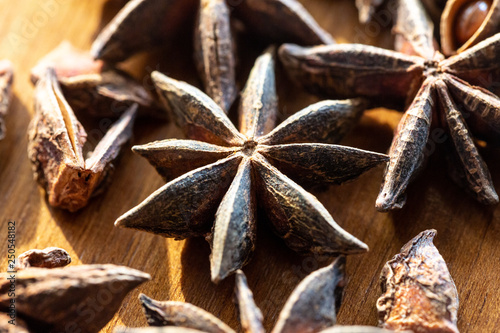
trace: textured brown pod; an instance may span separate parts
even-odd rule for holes
[[[290,295],[281,312],[272,333],[292,333],[319,332],[324,329],[333,327],[336,322],[336,316],[342,300],[343,289],[346,283],[344,274],[345,266],[345,257],[340,257],[329,265],[313,272],[303,279]],[[157,332],[171,332],[175,333],[194,332],[223,333],[234,333],[234,330],[210,313],[189,303],[170,301],[159,302],[141,294],[139,298],[150,326],[158,327]],[[239,319],[243,333],[264,333],[262,313],[255,303],[252,292],[248,287],[246,275],[239,269],[235,275],[235,301],[238,308]],[[362,330],[358,333],[385,332],[385,330],[374,329],[370,331]],[[136,332],[156,332],[147,329],[143,329]],[[357,332],[356,330],[339,332]]]
[[[239,108],[240,118],[239,131],[216,102],[191,85],[170,78],[155,71],[152,76],[162,102],[170,109],[190,140],[164,140],[132,148],[136,152],[146,158],[169,182],[152,194],[143,202],[123,215],[115,222],[115,226],[137,229],[179,239],[202,235],[207,236],[212,248],[211,261],[212,280],[217,283],[247,263],[255,247],[257,213],[257,201],[262,203],[275,232],[293,251],[328,256],[365,252],[367,246],[340,228],[326,209],[313,195],[301,187],[300,183],[318,183],[322,184],[341,183],[355,178],[372,167],[387,161],[386,155],[338,145],[324,143],[338,140],[362,113],[366,104],[360,99],[337,101],[325,101],[309,106],[275,127],[278,102],[275,85],[273,49],[269,49],[257,59],[241,96]]]
[[[44,268],[28,268],[15,273],[15,299],[17,318],[25,322],[30,333],[47,333],[70,332],[95,333],[105,326],[117,311],[128,292],[151,278],[148,274],[125,267],[113,265],[82,265],[80,266],[48,269]],[[12,299],[8,292],[11,287],[10,273],[0,274],[0,312],[7,312]],[[20,330],[14,332],[24,332]]]
[[[54,70],[49,68],[43,77],[38,80],[35,91],[35,113],[28,130],[28,155],[32,163],[32,167],[35,179],[46,189],[49,205],[73,212],[80,209],[86,205],[91,197],[105,187],[107,180],[113,169],[113,161],[117,158],[121,148],[130,138],[137,109],[136,104],[129,108],[108,130],[88,157],[84,159],[84,145],[87,138],[87,134],[64,97],[56,78]]]
[[[449,0],[446,5],[441,17],[441,24],[440,28],[441,38],[441,45],[443,53],[448,56],[461,52],[500,31],[500,0],[477,0],[473,1],[467,0]]]
[[[166,118],[166,113],[160,109],[152,93],[127,73],[101,60],[94,60],[88,51],[79,50],[67,41],[63,41],[56,48],[40,59],[36,66],[31,69],[31,80],[34,85],[45,73],[48,67],[54,68],[59,83],[67,101],[75,111],[98,117],[117,117],[135,103],[139,104],[139,114],[159,118]]]
[[[427,230],[422,232],[407,243],[395,257],[387,262],[381,273],[381,286],[383,294],[377,301],[377,307],[379,314],[379,323],[383,328],[392,329],[396,331],[409,330],[418,333],[431,332],[458,333],[457,326],[458,294],[454,283],[445,262],[433,243],[433,239],[436,234],[436,230]]]

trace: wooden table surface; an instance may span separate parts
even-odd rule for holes
[[[150,273],[153,279],[131,293],[125,300],[121,309],[102,332],[112,332],[116,326],[142,326],[147,325],[136,296],[141,292],[156,299],[187,301],[210,311],[234,328],[239,328],[232,300],[233,277],[218,285],[211,284],[209,277],[209,248],[204,239],[176,241],[145,233],[115,228],[113,224],[116,218],[139,203],[164,183],[148,162],[125,149],[109,189],[78,213],[72,214],[48,207],[44,191],[34,182],[26,152],[28,123],[33,113],[33,89],[29,79],[30,68],[43,56],[65,39],[82,48],[88,48],[99,29],[116,13],[120,1],[90,0],[22,0],[16,1],[0,0],[0,58],[9,58],[15,65],[14,99],[7,120],[7,136],[0,144],[0,184],[1,244],[7,244],[7,220],[17,220],[17,254],[29,249],[56,246],[66,249],[73,259],[72,265],[100,263],[122,264]],[[314,192],[341,226],[370,246],[369,253],[348,257],[347,269],[348,283],[337,323],[377,325],[376,301],[380,293],[378,279],[381,268],[407,241],[424,229],[435,228],[438,232],[435,243],[447,263],[456,284],[460,298],[458,328],[464,332],[491,332],[500,327],[500,245],[500,207],[482,207],[449,180],[444,162],[437,148],[425,170],[409,190],[407,208],[395,213],[380,213],[375,210],[374,204],[383,174],[383,166],[371,170],[354,182]],[[300,257],[290,250],[260,222],[256,254],[245,270],[256,300],[265,317],[265,328],[271,329],[283,304],[294,287],[306,274],[324,264],[312,257]],[[381,25],[362,27],[357,24],[357,13],[352,1],[326,0],[303,1],[317,20],[341,42],[370,40],[390,47],[390,38],[378,32]],[[167,49],[140,56],[125,65],[140,79],[147,79],[147,72],[157,69],[177,78],[199,85],[192,63],[191,36],[184,36],[185,43],[173,43]],[[401,113],[385,110],[366,111],[358,127],[343,141],[347,145],[384,152],[388,149],[394,128],[400,118]],[[137,123],[132,144],[142,144],[153,140],[181,136],[180,131],[172,123],[142,120]],[[280,76],[280,111],[286,116],[317,99],[300,92]],[[500,159],[496,149],[484,149],[483,155],[500,190]],[[239,76],[244,81],[248,68],[258,53],[250,44],[240,45],[242,69]],[[0,247],[0,267],[6,268],[6,245]]]

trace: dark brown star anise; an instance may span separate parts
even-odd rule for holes
[[[99,117],[117,117],[127,110],[132,104],[138,104],[139,108],[138,113],[165,119],[165,114],[157,104],[154,96],[132,77],[125,72],[108,64],[101,60],[94,60],[88,51],[78,50],[67,41],[63,41],[56,48],[41,59],[31,71],[31,80],[34,84],[44,75],[48,68],[54,68],[56,76],[65,97],[68,102],[75,111]]]
[[[336,326],[336,315],[340,307],[344,288],[346,283],[344,273],[345,259],[341,257],[328,266],[313,272],[303,279],[290,296],[285,304],[271,333],[314,333],[318,332],[327,333],[388,333],[393,331],[367,326]],[[125,330],[127,331],[117,330],[121,332],[139,333],[144,332],[169,332],[176,333],[187,332],[232,333],[236,332],[223,322],[213,315],[200,308],[188,303],[171,301],[159,302],[141,294],[139,298],[151,328]],[[264,333],[263,320],[263,315],[255,303],[252,292],[248,286],[246,277],[240,269],[235,275],[235,298],[242,332],[249,333]]]
[[[0,63],[0,140],[4,138],[6,129],[5,128],[4,118],[6,115],[10,104],[12,92],[13,74],[13,70],[12,63],[7,60],[1,60]]]
[[[471,132],[481,139],[496,141],[500,140],[500,99],[485,89],[470,84],[484,84],[500,67],[500,34],[495,35],[468,49],[447,59],[434,48],[433,26],[418,0],[409,0],[399,2],[396,30],[398,48],[415,56],[364,45],[350,44],[305,48],[294,45],[283,45],[279,53],[290,75],[312,91],[335,96],[347,97],[364,96],[383,102],[408,99],[413,99],[399,125],[389,153],[391,158],[376,205],[379,210],[388,210],[402,207],[405,202],[405,192],[408,184],[427,156],[425,148],[428,142],[431,125],[444,127],[449,136],[448,140],[450,155],[454,160],[450,165],[453,179],[472,193],[476,199],[485,204],[496,204],[498,200],[489,172],[475,145]]]
[[[224,112],[213,100],[193,86],[170,78],[158,72],[153,73],[152,78],[164,103],[176,116],[178,122],[191,140],[165,140],[134,147],[134,151],[146,158],[168,182],[142,203],[119,218],[114,225],[142,230],[178,239],[209,234],[212,248],[211,263],[212,281],[219,281],[244,265],[249,259],[255,245],[257,203],[265,209],[275,231],[290,248],[300,253],[315,253],[321,255],[335,255],[341,253],[359,253],[367,250],[367,246],[340,228],[320,202],[291,179],[317,184],[340,183],[355,178],[365,171],[388,159],[385,155],[338,145],[317,143],[337,141],[362,113],[364,106],[361,100],[325,101],[312,105],[289,118],[276,128],[277,102],[272,51],[268,51],[257,59],[241,97],[239,108],[240,130],[239,133]],[[286,177],[278,168],[292,178]]]
[[[343,291],[346,282],[344,275],[345,258],[341,257],[333,263],[308,275],[293,291],[283,308],[272,332],[276,333],[287,332],[318,332],[336,324],[336,314],[341,304]],[[232,329],[213,315],[189,303],[170,301],[162,302],[156,301],[144,295],[139,295],[140,299],[150,326],[174,326],[196,330],[198,332],[212,332],[235,333]],[[243,332],[254,333],[265,333],[263,326],[263,315],[255,303],[252,292],[248,286],[246,277],[242,271],[238,270],[235,276],[235,298],[239,311],[239,319]]]
[[[445,262],[433,243],[437,230],[427,230],[422,232],[407,243],[395,257],[387,262],[381,273],[381,284],[383,295],[378,299],[377,304],[381,326],[395,331],[408,330],[415,332],[430,332],[459,333],[457,328],[458,294],[456,288]]]
[[[112,265],[83,265],[71,267],[63,267],[72,261],[64,249],[50,248],[43,251],[37,250],[32,250],[22,254],[19,259],[26,264],[26,260],[31,261],[28,265],[19,265],[18,270],[0,274],[0,332],[54,333],[59,332],[71,332],[96,333],[110,321],[119,308],[123,300],[128,293],[139,285],[150,279],[149,275],[140,271],[122,266]]]
[[[194,37],[196,65],[205,87],[206,92],[223,110],[228,111],[237,95],[238,91],[235,78],[235,67],[236,59],[231,28],[231,15],[244,22],[245,26],[261,38],[275,43],[290,42],[305,45],[329,44],[334,42],[331,36],[323,30],[297,0],[241,0],[228,6],[225,0],[132,0],[126,5],[97,37],[92,47],[92,54],[97,58],[113,62],[122,61],[139,51],[161,44],[167,39],[177,33],[181,24],[194,21],[194,14],[198,8]]]
[[[46,189],[49,205],[74,212],[84,207],[92,196],[98,194],[100,190],[104,189],[114,169],[113,162],[117,158],[121,148],[130,138],[137,108],[136,104],[132,105],[107,131],[91,153],[84,157],[84,145],[87,140],[87,134],[66,100],[57,81],[55,71],[50,67],[36,84],[35,93],[35,113],[28,129],[28,152],[35,179]]]

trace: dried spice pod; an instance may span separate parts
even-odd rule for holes
[[[29,139],[28,150],[28,155],[33,165],[34,178],[46,189],[49,205],[73,212],[85,206],[92,195],[98,192],[106,183],[105,181],[113,169],[113,162],[118,156],[121,146],[127,142],[131,135],[137,108],[136,104],[129,108],[110,128],[86,160],[83,156],[83,146],[86,141],[86,133],[64,97],[57,81],[55,73],[52,69],[48,69],[45,75],[37,83],[35,93],[35,114],[31,122],[28,132]]]
[[[379,323],[382,327],[396,331],[405,330],[410,330],[414,332],[458,332],[457,326],[458,294],[454,283],[445,262],[434,245],[433,240],[436,234],[436,230],[427,230],[422,232],[406,244],[394,258],[387,262],[381,273],[381,284],[383,295],[376,301],[380,319]]]
[[[485,39],[492,36],[500,31],[500,0],[448,0],[441,17],[440,29],[442,50],[445,55],[449,56],[463,51]]]
[[[319,201],[288,176],[305,182],[338,183],[355,178],[367,170],[387,160],[387,155],[331,144],[309,143],[321,139],[326,141],[339,138],[337,131],[343,133],[362,112],[365,104],[361,100],[327,101],[305,109],[273,130],[277,109],[277,99],[274,80],[274,62],[271,49],[257,59],[240,101],[240,133],[234,126],[221,108],[206,95],[194,87],[156,72],[152,76],[161,99],[174,112],[178,123],[192,140],[167,140],[132,148],[138,153],[147,158],[169,182],[136,207],[123,215],[115,222],[116,226],[131,228],[178,239],[195,236],[207,236],[212,247],[211,262],[212,281],[220,281],[247,263],[255,245],[257,199],[263,205],[275,231],[290,248],[300,253],[313,253],[326,256],[364,252],[368,247],[342,229]],[[186,173],[176,178],[178,168]],[[282,165],[287,175],[278,170]]]
[[[225,112],[229,110],[238,93],[235,81],[236,48],[231,30],[231,14],[243,22],[246,28],[271,43],[293,42],[303,45],[328,44],[335,42],[332,37],[324,31],[297,0],[258,0],[244,1],[232,6],[223,0],[171,0],[158,2],[153,0],[133,0],[123,8],[99,35],[92,46],[93,57],[109,61],[123,61],[135,53],[164,43],[175,31],[174,27],[183,22],[191,22],[192,12],[198,9],[194,35],[195,63],[207,93]]]
[[[18,318],[22,319],[27,325],[29,332],[34,333],[69,332],[96,333],[108,323],[119,308],[126,295],[133,289],[151,278],[148,274],[122,266],[110,265],[83,265],[71,267],[47,269],[39,268],[27,268],[16,273],[15,278],[16,310]],[[3,274],[0,283],[0,311],[7,311],[11,300],[7,292],[10,286],[9,274]]]
[[[336,314],[341,303],[343,289],[345,285],[344,271],[345,257],[340,257],[331,264],[308,275],[294,290],[287,301],[272,332],[274,333],[317,332],[332,326],[336,323]],[[142,294],[139,298],[142,305],[150,326],[159,326],[163,329],[170,328],[191,330],[214,333],[230,333],[234,332],[231,328],[209,313],[191,304],[171,301],[158,302]],[[235,300],[238,307],[239,318],[243,333],[264,333],[262,322],[263,318],[261,311],[255,304],[252,293],[247,284],[247,280],[243,272],[238,270],[235,277]]]
[[[39,250],[35,249],[27,251],[23,253],[17,258],[16,267],[17,270],[20,270],[32,267],[45,268],[54,268],[63,267],[71,263],[71,258],[67,252],[63,249],[54,247],[48,247],[43,250]]]
[[[98,117],[118,117],[135,103],[139,106],[139,115],[143,115],[158,118],[166,118],[167,114],[158,106],[154,96],[141,84],[125,72],[110,65],[101,60],[94,60],[88,52],[77,49],[67,41],[63,41],[52,51],[39,61],[31,71],[31,81],[35,84],[44,75],[48,68],[54,68],[59,83],[66,99],[75,112],[81,112]]]
[[[13,67],[11,62],[7,60],[1,60],[0,63],[0,140],[4,138],[6,129],[5,126],[4,119],[8,111],[11,99],[12,93],[12,88],[13,78],[14,72]]]
[[[495,204],[499,201],[487,167],[474,144],[473,135],[497,144],[500,138],[498,125],[500,117],[500,98],[481,87],[500,72],[500,62],[492,60],[500,58],[500,34],[495,35],[456,55],[446,58],[436,48],[436,43],[433,39],[433,27],[420,1],[416,0],[399,1],[397,22],[395,28],[398,52],[356,44],[347,44],[306,48],[291,44],[284,44],[278,52],[290,76],[313,93],[325,94],[331,97],[369,97],[378,105],[392,106],[396,100],[400,104],[406,100],[406,111],[398,126],[389,153],[390,159],[376,204],[378,210],[384,211],[402,208],[406,200],[405,193],[408,185],[416,176],[428,154],[425,148],[432,128],[441,127],[447,132],[450,146],[458,156],[456,160],[460,176],[452,178],[480,202],[486,204]],[[461,113],[470,113],[471,117],[460,117]],[[465,121],[470,122],[470,129]]]

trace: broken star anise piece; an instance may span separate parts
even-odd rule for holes
[[[500,34],[495,35],[459,54],[445,59],[441,53],[434,49],[433,26],[418,0],[399,1],[396,39],[398,48],[413,55],[362,45],[350,44],[305,48],[294,45],[284,45],[280,50],[280,55],[290,75],[312,91],[335,96],[348,97],[362,96],[377,99],[413,99],[399,124],[389,154],[391,159],[386,170],[385,179],[376,203],[378,210],[400,209],[406,201],[405,192],[408,184],[422,165],[426,157],[425,148],[429,140],[431,125],[444,128],[448,132],[447,147],[456,162],[449,165],[453,170],[450,174],[457,183],[468,190],[479,202],[486,204],[497,204],[498,198],[490,174],[472,138],[472,134],[487,141],[500,141],[500,98],[480,87],[471,85],[484,83],[484,78],[493,75],[500,67]]]
[[[50,247],[43,250],[34,249],[25,252],[20,255],[17,259],[15,268],[18,270],[26,269],[31,267],[46,268],[52,268],[63,267],[71,263],[71,258],[67,252],[63,249],[55,247]]]
[[[121,10],[96,39],[92,47],[92,53],[96,58],[114,62],[125,60],[135,53],[161,44],[174,33],[179,25],[192,19],[197,8],[198,12],[195,25],[195,62],[207,93],[223,110],[228,111],[237,95],[238,91],[235,80],[235,66],[236,60],[231,27],[231,14],[241,20],[247,28],[262,38],[274,43],[291,42],[303,45],[329,44],[334,42],[331,36],[324,31],[297,0],[243,0],[231,7],[223,0],[132,0]]]
[[[86,133],[64,97],[57,81],[54,70],[49,68],[36,84],[35,95],[35,114],[31,122],[28,132],[29,139],[28,154],[33,166],[34,175],[37,180],[47,191],[49,205],[73,212],[85,206],[90,198],[94,194],[106,184],[106,180],[113,169],[113,162],[117,157],[123,144],[127,142],[131,135],[137,108],[136,104],[130,107],[109,129],[86,160],[83,154],[83,146],[86,141]]]
[[[36,268],[30,267],[17,272],[13,279],[9,272],[1,274],[0,289],[0,313],[11,314],[9,306],[12,302],[11,292],[15,292],[15,321],[23,324],[24,331],[20,329],[14,332],[46,333],[69,332],[96,333],[108,323],[117,311],[126,295],[140,284],[150,279],[149,275],[140,271],[121,266],[111,265],[83,265],[74,267],[56,268]]]
[[[299,283],[286,302],[272,331],[274,333],[319,332],[336,324],[336,314],[341,304],[343,289],[346,283],[344,275],[345,258],[341,257],[331,264],[310,274]],[[191,329],[204,332],[234,333],[232,329],[213,315],[189,303],[169,301],[163,302],[156,301],[144,295],[139,295],[149,326],[175,326],[181,329]],[[235,300],[239,310],[239,318],[243,333],[265,333],[263,326],[263,317],[261,312],[254,302],[252,291],[248,287],[247,280],[243,272],[238,270],[235,277]]]
[[[48,67],[54,68],[59,83],[66,99],[76,112],[82,112],[99,117],[118,117],[132,105],[136,103],[139,105],[138,113],[159,118],[166,118],[166,113],[161,110],[152,94],[145,89],[142,85],[124,71],[113,67],[101,60],[94,60],[88,52],[79,50],[64,40],[61,44],[39,61],[37,65],[31,70],[31,81],[35,84],[45,73]]]
[[[378,299],[377,304],[380,320],[380,326],[397,331],[408,330],[415,332],[441,332],[458,333],[457,325],[458,294],[454,283],[445,262],[433,243],[433,239],[436,234],[436,230],[426,230],[408,242],[394,258],[387,262],[381,273],[381,284],[383,295]]]
[[[147,158],[169,182],[136,207],[119,218],[114,225],[146,231],[178,239],[209,234],[212,248],[211,261],[212,281],[219,281],[247,263],[255,246],[257,201],[264,207],[275,231],[290,248],[300,253],[314,253],[327,256],[343,253],[359,253],[367,250],[367,246],[339,227],[322,204],[290,178],[319,183],[340,183],[354,178],[387,159],[386,155],[338,145],[317,143],[338,139],[338,133],[351,126],[364,109],[362,100],[326,101],[315,104],[292,116],[274,129],[277,112],[277,97],[275,88],[274,63],[272,52],[268,51],[257,59],[240,100],[240,133],[234,126],[224,112],[213,100],[193,86],[167,77],[155,71],[152,76],[161,99],[174,112],[178,122],[191,140],[166,140],[133,147],[134,151]],[[287,177],[279,169],[286,170]]]
[[[9,108],[10,103],[12,94],[13,72],[13,68],[11,62],[7,60],[1,60],[0,63],[0,140],[4,138],[6,129],[5,128],[4,119],[6,115]]]

